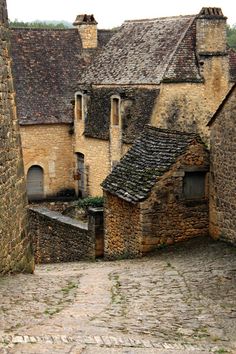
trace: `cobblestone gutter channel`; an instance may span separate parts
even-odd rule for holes
[[[115,348],[150,348],[165,349],[173,351],[180,350],[187,351],[203,351],[218,352],[221,350],[219,346],[209,345],[197,345],[181,343],[175,343],[157,342],[155,339],[151,340],[144,339],[140,339],[129,337],[99,336],[69,336],[61,335],[29,336],[25,335],[23,336],[5,335],[0,337],[0,342],[7,347],[11,346],[11,344],[26,344],[28,343],[33,344],[37,343],[46,344],[69,344],[73,343],[89,345],[102,347]]]

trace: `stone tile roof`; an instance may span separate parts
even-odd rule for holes
[[[178,157],[184,153],[189,145],[196,141],[201,141],[197,134],[179,132],[156,128],[156,127],[147,126],[143,132],[120,162],[107,177],[102,184],[103,189],[129,202],[136,203],[144,200],[148,197],[149,193],[159,177],[161,177],[176,161]]]
[[[121,27],[98,57],[94,63],[85,74],[82,79],[85,82],[104,84],[159,84],[163,78],[175,80],[201,80],[194,51],[195,41],[195,31],[194,16],[179,16],[175,17],[159,18],[151,20],[142,20],[126,21]]]
[[[97,138],[107,140],[109,139],[109,132],[111,108],[111,95],[119,95],[123,102],[127,103],[123,105],[122,114],[122,141],[126,143],[132,143],[137,136],[141,133],[145,125],[149,123],[154,105],[159,93],[159,89],[129,88],[125,88],[121,87],[117,88],[110,88],[102,87],[98,88],[94,87],[91,91],[87,91],[90,98],[87,107],[88,109],[85,121],[85,128],[84,135],[88,137]],[[96,124],[94,124],[94,117],[96,117]]]
[[[71,123],[73,120],[73,108],[71,101],[74,97],[82,73],[90,62],[92,58],[98,52],[95,50],[82,50],[81,41],[77,29],[11,29],[11,42],[13,62],[13,73],[16,92],[17,107],[20,124],[34,124]],[[108,42],[113,32],[108,30],[98,30],[98,36],[99,48]]]
[[[236,81],[236,51],[234,49],[230,48],[228,50],[229,57],[230,71],[230,79],[233,83],[234,82]]]

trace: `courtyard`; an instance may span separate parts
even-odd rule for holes
[[[224,243],[203,238],[162,249],[144,258],[111,262],[103,261],[37,265],[34,275],[24,275],[6,276],[0,279],[0,354],[20,353],[80,354],[93,353],[174,353],[236,353],[236,249]]]

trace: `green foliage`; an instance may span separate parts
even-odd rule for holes
[[[84,198],[79,200],[77,204],[79,208],[86,209],[89,207],[102,207],[103,205],[103,197],[98,197],[99,196],[95,197],[90,197]]]
[[[233,27],[227,26],[227,42],[230,47],[236,49],[236,24],[235,24],[233,25],[231,26]]]
[[[34,28],[53,29],[65,29],[71,27],[71,24],[65,21],[57,22],[59,21],[39,21],[27,22],[19,21],[16,19],[13,21],[9,21],[9,26],[12,28]]]

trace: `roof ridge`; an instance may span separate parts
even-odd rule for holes
[[[189,29],[192,25],[194,22],[197,16],[198,15],[195,15],[190,22],[186,29],[181,36],[176,45],[175,49],[171,54],[169,60],[168,60],[163,72],[162,81],[165,76],[168,70],[175,55],[179,47],[186,35]]]
[[[180,15],[176,16],[166,16],[154,18],[138,19],[129,20],[125,20],[123,24],[128,23],[135,23],[150,22],[154,22],[158,20],[164,20],[168,19],[172,20],[179,18],[189,18],[194,17],[194,18],[198,15]]]
[[[156,127],[148,124],[145,126],[144,133],[146,128],[146,130],[152,130],[158,132],[160,132],[168,134],[182,135],[195,137],[199,137],[200,136],[196,133],[192,132],[187,132],[175,130],[171,130],[166,128],[162,128]]]
[[[32,31],[70,31],[74,30],[72,31],[77,31],[77,29],[75,28],[43,28],[27,27],[10,27],[10,30],[15,30]]]

